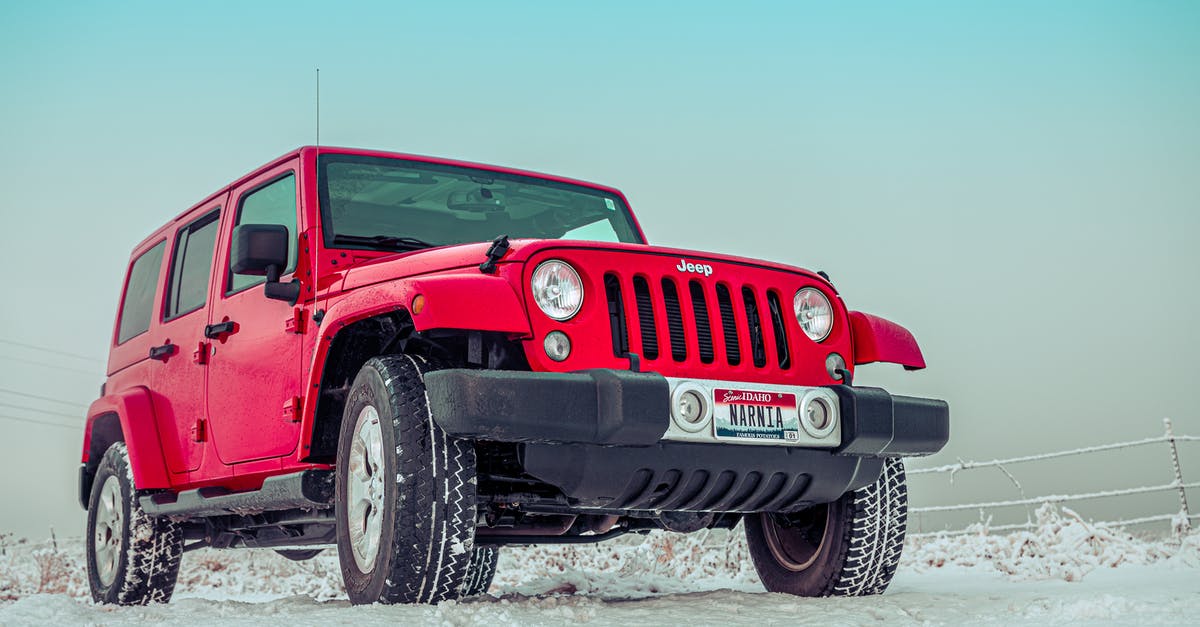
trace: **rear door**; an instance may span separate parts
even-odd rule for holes
[[[234,275],[228,269],[233,228],[241,224],[279,224],[288,228],[290,239],[289,264],[280,280],[290,282],[298,265],[298,160],[273,169],[236,188],[231,197],[231,207],[222,230],[220,252],[220,296],[213,302],[210,324],[231,323],[228,330],[212,340],[207,389],[207,406],[216,452],[225,465],[286,455],[296,448],[299,430],[297,400],[301,395],[301,337],[289,325],[296,311],[290,303],[265,298],[262,277]]]
[[[199,468],[204,450],[202,443],[206,437],[205,408],[206,351],[204,332],[206,323],[215,245],[220,223],[220,206],[215,202],[190,213],[178,222],[179,226],[170,237],[169,259],[163,292],[165,296],[156,323],[150,331],[155,341],[149,352],[152,362],[149,379],[159,434],[168,468],[173,473],[185,473]]]

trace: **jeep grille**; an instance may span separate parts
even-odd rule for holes
[[[653,281],[640,274],[624,281],[613,272],[604,276],[614,356],[623,357],[630,351],[649,361],[665,357],[677,362],[685,362],[691,357],[706,365],[721,362],[734,366],[741,364],[743,344],[748,348],[750,359],[756,368],[767,368],[769,359],[782,371],[791,367],[791,351],[788,345],[784,310],[777,289],[762,289],[752,285],[730,285],[725,282],[707,283],[698,279],[687,280],[684,286],[677,277],[665,276]],[[637,320],[626,320],[629,310],[625,306],[625,295],[632,291]],[[630,325],[636,325],[640,338],[630,338],[628,332]],[[714,343],[714,329],[723,336],[723,347]],[[662,342],[659,330],[665,331],[666,343]],[[741,298],[732,298],[733,290],[740,294]]]

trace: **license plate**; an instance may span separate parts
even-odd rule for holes
[[[760,440],[776,442],[798,442],[800,427],[796,396],[790,393],[728,389],[715,389],[713,393],[714,411],[714,434],[718,439],[735,440]]]

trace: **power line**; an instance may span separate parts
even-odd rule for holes
[[[44,352],[88,361],[96,363],[105,363],[94,357],[79,354],[31,344],[4,339],[0,339],[0,344],[6,344],[36,350]]]
[[[0,388],[0,392],[28,398],[67,405],[85,408],[89,407],[89,405],[80,403],[60,400],[49,397],[36,395],[2,388]]]
[[[29,411],[50,415],[64,417],[74,419],[78,419],[84,417],[81,415],[75,415],[63,413],[37,408],[0,402],[0,407],[4,407]]]
[[[77,430],[81,429],[83,425],[73,426],[60,423],[41,421],[33,419],[13,417],[11,416],[0,415],[0,419],[39,425],[57,427],[66,429]]]
[[[51,364],[9,355],[0,355],[0,359],[10,360],[43,367],[61,371],[67,371],[101,377],[106,376],[99,371],[91,370],[86,370]]]

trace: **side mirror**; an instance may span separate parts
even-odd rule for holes
[[[288,262],[289,238],[288,229],[282,225],[244,224],[234,228],[231,252],[231,271],[236,274],[267,277],[263,292],[267,298],[286,301],[294,305],[298,298],[300,290],[299,282],[295,280],[286,284],[280,283],[279,279]]]

